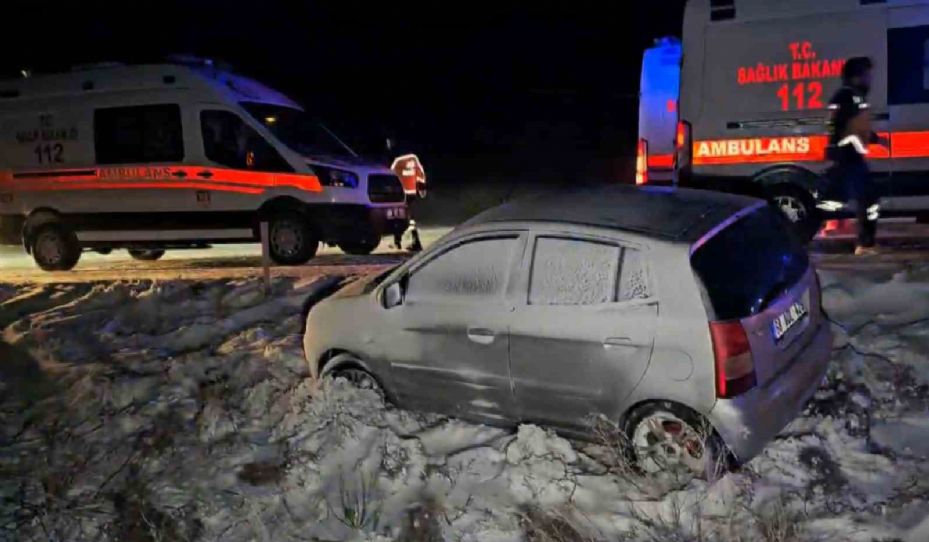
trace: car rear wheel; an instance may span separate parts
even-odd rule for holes
[[[297,265],[304,264],[315,256],[319,245],[319,239],[306,219],[296,214],[285,214],[272,219],[269,229],[269,248],[270,256],[275,263],[282,265]]]
[[[806,241],[811,240],[821,227],[822,220],[815,206],[814,200],[810,194],[803,190],[793,186],[774,187],[769,196],[769,200],[785,217],[794,227],[796,232]]]
[[[630,454],[637,468],[646,474],[672,473],[683,476],[701,478],[712,481],[720,477],[726,469],[724,446],[718,435],[698,414],[670,403],[652,403],[639,408],[629,416],[626,426],[626,433],[630,446]]]
[[[340,242],[338,246],[344,253],[352,255],[370,255],[379,245],[381,240],[378,238],[372,238],[374,239],[350,242]]]
[[[165,255],[165,250],[159,249],[129,249],[128,252],[133,259],[141,261],[156,261]]]
[[[73,269],[79,261],[81,254],[81,247],[75,234],[66,226],[62,224],[48,224],[39,228],[33,237],[30,248],[35,262],[44,271],[61,271]]]

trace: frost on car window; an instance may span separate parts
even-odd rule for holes
[[[592,242],[559,238],[539,237],[536,242],[530,288],[529,303],[539,305],[589,305],[613,302],[615,295],[616,280],[620,256],[620,248],[614,245]]]
[[[647,281],[647,276],[645,270],[644,259],[640,251],[632,249],[625,249],[623,259],[618,299],[620,301],[626,301],[638,299],[646,299],[649,295]]]
[[[413,300],[452,296],[474,298],[484,298],[502,295],[516,237],[480,240],[463,244],[439,256],[411,275],[407,290],[407,299]]]

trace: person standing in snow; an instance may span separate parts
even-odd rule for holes
[[[833,165],[828,172],[833,184],[840,193],[839,197],[842,201],[855,203],[858,234],[855,255],[874,255],[877,251],[875,246],[877,223],[880,211],[877,189],[866,160],[870,143],[884,143],[872,130],[870,108],[867,98],[871,84],[873,64],[867,57],[857,57],[848,60],[842,70],[843,85],[830,101],[830,139],[827,154]]]

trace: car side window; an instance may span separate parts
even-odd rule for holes
[[[180,107],[174,103],[154,105],[104,108],[94,110],[94,135],[96,162],[101,165],[168,162],[181,162],[184,157],[184,151]]]
[[[536,239],[530,277],[528,302],[532,305],[566,306],[595,305],[648,298],[647,281],[640,251],[623,247],[612,243],[561,237],[540,236]]]
[[[504,294],[514,252],[518,243],[518,235],[504,237],[484,238],[466,242],[457,246],[433,259],[410,275],[406,288],[405,300],[411,302],[432,300],[467,301],[483,301],[500,297]]]
[[[642,299],[647,299],[650,295],[644,255],[642,251],[626,247],[623,251],[621,266],[619,289],[617,295],[617,301],[628,301]]]
[[[294,171],[283,158],[261,135],[234,113],[222,110],[204,110],[200,114],[201,130],[205,154],[209,160],[231,168],[270,172],[289,172]]]

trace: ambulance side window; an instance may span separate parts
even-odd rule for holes
[[[183,160],[184,154],[180,109],[176,104],[152,105],[96,109],[94,113],[94,134],[96,159],[98,164],[120,164],[170,162],[179,162]]]
[[[890,105],[929,103],[929,26],[915,26],[913,27],[895,28],[888,30],[888,101]]]
[[[294,171],[274,148],[257,132],[249,126],[235,113],[221,110],[207,110],[201,112],[200,121],[205,154],[209,160],[233,169],[245,169],[270,172],[289,172]]]

